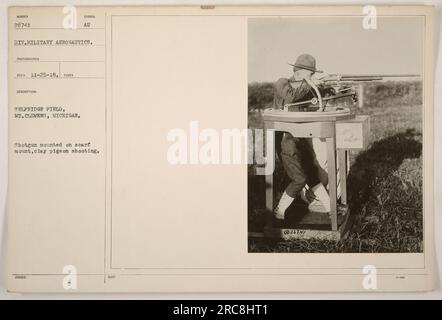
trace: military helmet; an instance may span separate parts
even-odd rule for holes
[[[316,67],[316,61],[314,57],[312,55],[308,54],[303,54],[299,55],[294,64],[288,64],[294,67],[294,73],[298,70],[303,69],[309,70],[313,72],[317,72]]]

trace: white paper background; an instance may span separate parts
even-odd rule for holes
[[[202,294],[110,294],[103,295],[91,294],[62,295],[46,294],[7,294],[6,289],[6,244],[7,232],[6,228],[7,222],[5,214],[7,187],[7,89],[7,7],[15,5],[65,5],[69,4],[76,5],[166,5],[188,5],[213,4],[224,5],[241,4],[245,5],[262,4],[272,5],[281,4],[298,5],[302,4],[309,5],[319,4],[328,5],[362,5],[369,4],[364,1],[324,1],[249,1],[172,1],[168,0],[162,1],[131,1],[111,0],[56,1],[44,0],[37,1],[29,0],[16,0],[14,1],[1,1],[0,6],[0,68],[1,72],[0,83],[0,249],[0,299],[95,299],[99,298],[122,299],[245,299],[348,299],[352,298],[363,299],[442,299],[441,281],[435,291],[428,293],[414,293],[400,294],[386,293],[332,294]],[[435,150],[435,180],[435,236],[439,277],[441,273],[442,239],[441,220],[442,198],[442,189],[440,185],[442,178],[442,169],[436,165],[442,161],[442,153],[440,145],[441,133],[441,126],[442,118],[440,108],[442,97],[442,85],[440,59],[441,36],[440,32],[441,22],[437,19],[438,30],[436,36],[438,40],[436,58],[435,107]],[[438,19],[442,12],[442,0],[426,1],[410,1],[390,2],[378,0],[372,0],[368,3],[372,5],[391,4],[418,4],[437,5]]]

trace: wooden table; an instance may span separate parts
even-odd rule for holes
[[[273,173],[266,176],[266,226],[264,230],[264,236],[286,239],[303,239],[314,238],[339,241],[344,235],[349,217],[347,198],[347,175],[349,171],[349,151],[353,149],[365,149],[368,143],[369,121],[369,116],[354,116],[348,109],[344,111],[336,112],[288,112],[272,110],[263,113],[264,124],[266,133],[274,136],[276,132],[289,132],[293,137],[308,138],[324,138],[326,142],[329,185],[329,192],[331,209],[329,214],[309,213],[306,205],[302,209],[302,205],[298,204],[298,211],[304,210],[304,216],[293,226],[287,221],[282,225],[275,225],[273,214],[274,206],[274,180]],[[340,200],[338,198],[337,189],[337,159],[339,159],[339,173],[341,192]],[[324,229],[323,225],[330,226]],[[270,157],[274,161],[275,157]],[[340,204],[338,208],[338,199]]]

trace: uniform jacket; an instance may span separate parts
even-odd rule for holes
[[[310,85],[304,80],[298,81],[294,81],[291,77],[291,79],[284,78],[280,78],[275,82],[274,87],[274,92],[273,109],[283,109],[284,105],[287,104],[296,102],[301,101],[310,93]]]
[[[275,136],[275,144],[277,153],[281,160],[286,172],[292,181],[286,191],[294,198],[307,182],[312,187],[321,181],[320,176],[320,167],[317,162],[312,143],[312,139],[308,138],[295,138],[289,133],[282,134],[282,132],[277,132]],[[283,109],[284,105],[308,99],[311,94],[311,87],[305,80],[299,81],[293,81],[293,79],[279,78],[274,85],[274,94],[273,109]]]

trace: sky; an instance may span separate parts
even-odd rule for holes
[[[248,30],[248,82],[274,81],[281,77],[290,77],[293,68],[288,63],[294,63],[298,55],[304,53],[312,54],[316,58],[317,68],[331,74],[421,74],[423,67],[424,18],[420,17],[377,17],[377,29],[365,30],[362,26],[362,17],[283,17],[279,18],[255,18],[249,19]]]

